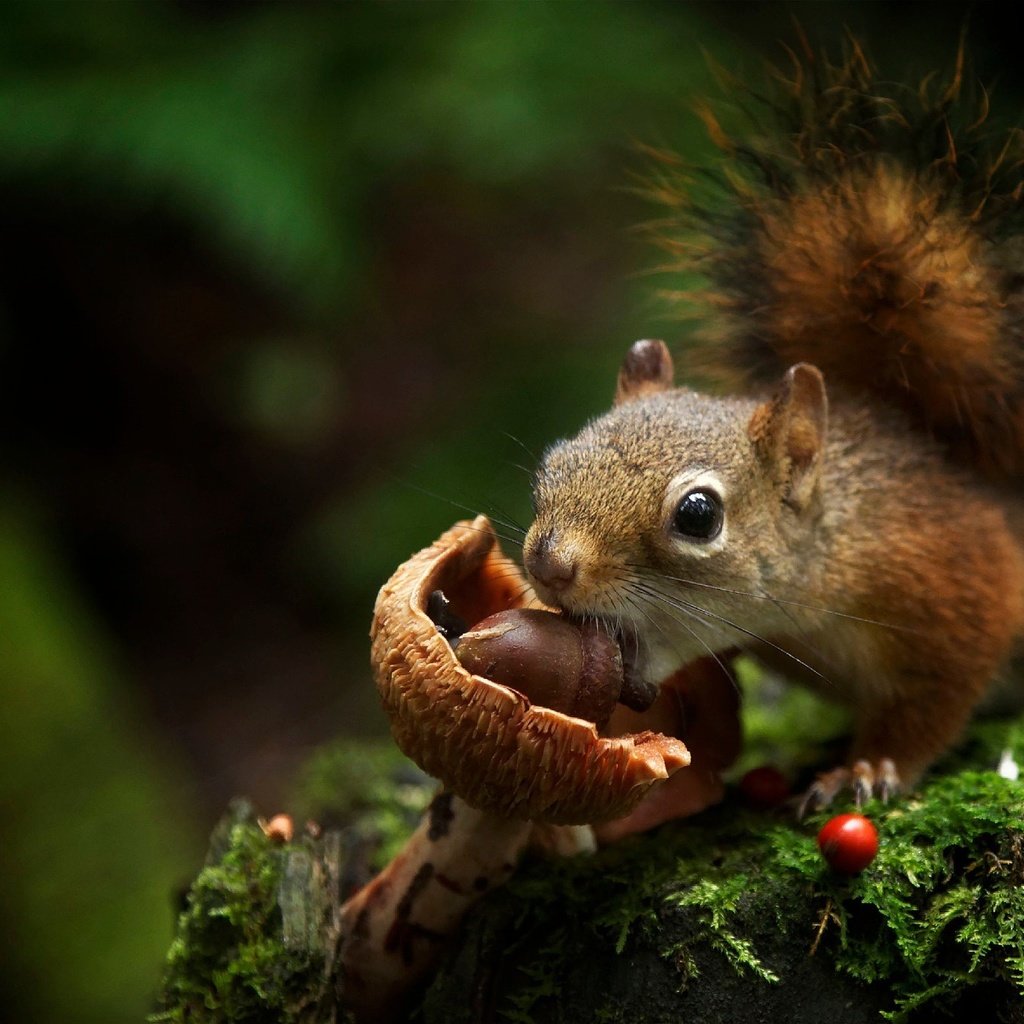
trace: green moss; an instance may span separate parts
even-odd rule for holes
[[[929,1021],[940,1011],[958,1012],[968,1005],[992,1020],[1024,998],[1024,785],[1002,778],[992,769],[1005,748],[1024,761],[1021,721],[980,722],[939,772],[906,800],[866,808],[882,835],[879,856],[859,877],[833,875],[818,853],[815,837],[827,813],[797,824],[789,807],[768,814],[745,809],[734,794],[712,811],[574,860],[531,859],[471,915],[452,955],[424,997],[415,1017],[426,1024],[452,1024],[484,1018],[521,1024],[604,1022],[747,1021],[778,1019],[853,1024],[868,1020]],[[271,845],[243,804],[214,835],[210,858],[193,887],[170,957],[160,1021],[317,1022],[334,1007],[325,950],[334,949],[331,912],[347,888],[360,882],[408,835],[434,786],[391,749],[337,745],[318,753],[305,774],[294,809],[331,826],[321,838]]]
[[[1020,969],[1024,952],[1024,797],[1021,786],[987,770],[940,777],[924,787],[918,797],[886,810],[876,805],[865,809],[877,822],[882,839],[879,855],[871,867],[855,880],[841,880],[826,870],[811,843],[794,830],[778,827],[770,834],[773,871],[788,872],[810,884],[821,902],[836,966],[863,982],[888,982],[894,998],[886,1016],[899,1020],[921,1006],[936,1007],[962,997],[965,987],[1001,981],[1024,997],[1024,977]],[[826,819],[822,814],[811,822],[811,830]]]
[[[313,820],[319,826],[310,833],[300,827],[295,841],[283,845],[267,839],[250,804],[238,800],[212,835],[206,864],[191,886],[167,960],[159,1011],[149,1019],[153,1022],[232,1024],[302,1024],[335,1019],[331,960],[337,937],[336,911],[346,893],[364,883],[396,853],[418,821],[437,785],[388,744],[341,743],[323,748],[310,761],[288,807],[297,823]]]
[[[215,834],[210,860],[194,881],[169,954],[160,1011],[149,1018],[153,1022],[279,1022],[284,1023],[316,1020],[316,1008],[322,997],[325,979],[325,949],[322,937],[328,909],[322,901],[323,889],[313,878],[314,855],[300,843],[285,845],[273,844],[259,827],[248,804],[238,802]]]
[[[676,1020],[687,1014],[703,1021],[765,1019],[854,1021],[885,1018],[921,1022],[970,1002],[998,1014],[1024,997],[1024,787],[991,771],[1002,749],[1020,750],[1020,722],[979,723],[955,757],[977,756],[976,769],[935,776],[908,800],[865,808],[882,834],[879,856],[858,878],[833,874],[817,852],[816,833],[829,815],[820,814],[799,825],[788,808],[771,815],[744,810],[734,797],[710,812],[574,861],[529,863],[481,912],[424,1001],[423,1020],[451,1024],[467,1019],[456,994],[486,982],[499,1020],[573,1022],[615,1018],[616,1007],[644,1005],[631,1021]]]
[[[738,972],[748,971],[764,981],[774,983],[779,981],[779,976],[764,965],[758,957],[750,941],[736,934],[732,923],[738,903],[752,881],[746,874],[739,873],[719,883],[705,878],[668,899],[680,907],[696,907],[705,912],[701,917],[704,928],[700,938],[723,955]],[[668,952],[677,954],[683,951],[681,947],[671,947]]]

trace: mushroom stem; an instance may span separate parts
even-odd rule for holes
[[[360,1022],[383,1022],[395,1019],[404,1008],[411,989],[433,969],[469,908],[491,889],[503,883],[510,876],[534,829],[533,823],[505,818],[475,809],[450,792],[442,791],[432,802],[421,823],[400,852],[384,870],[349,899],[341,908],[342,942],[339,955],[343,1001]],[[589,830],[548,827],[542,843],[547,849],[567,855],[593,845]]]

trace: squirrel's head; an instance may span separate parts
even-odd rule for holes
[[[727,623],[763,623],[780,609],[764,598],[773,586],[800,572],[801,548],[810,544],[820,505],[818,500],[827,421],[827,401],[822,374],[808,363],[794,366],[785,374],[775,394],[765,400],[716,398],[673,386],[672,360],[662,342],[637,342],[620,371],[613,410],[589,423],[576,437],[557,443],[547,451],[535,476],[535,518],[524,543],[524,563],[532,583],[542,600],[575,616],[595,616],[657,645],[659,635],[671,638],[673,662],[731,647],[745,638]],[[737,592],[763,599],[738,604]]]

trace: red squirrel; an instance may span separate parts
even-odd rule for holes
[[[774,105],[777,131],[736,142],[707,114],[712,137],[726,154],[726,204],[707,208],[691,196],[685,167],[666,163],[655,190],[670,207],[669,245],[681,271],[704,280],[685,299],[707,311],[706,325],[685,353],[686,365],[721,387],[714,396],[674,386],[672,361],[662,343],[638,342],[624,362],[613,409],[546,451],[534,480],[535,520],[524,543],[525,568],[541,600],[578,618],[597,617],[633,647],[636,672],[653,683],[694,659],[746,649],[853,710],[854,734],[848,762],[818,778],[807,801],[825,806],[849,783],[859,799],[908,787],[957,737],[984,693],[1005,668],[1024,629],[1024,524],[1018,503],[1024,452],[1024,236],[1021,232],[1024,144],[1019,133],[996,137],[962,98],[962,59],[950,82],[905,90],[881,85],[857,47],[838,68],[809,58]]]

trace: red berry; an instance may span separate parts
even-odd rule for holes
[[[746,804],[759,809],[769,809],[780,805],[790,796],[790,787],[782,773],[772,765],[763,765],[747,772],[739,781],[739,787]]]
[[[861,872],[877,855],[879,843],[878,832],[871,821],[859,814],[843,814],[832,818],[821,829],[817,838],[819,849],[830,867],[839,873],[851,875]]]

